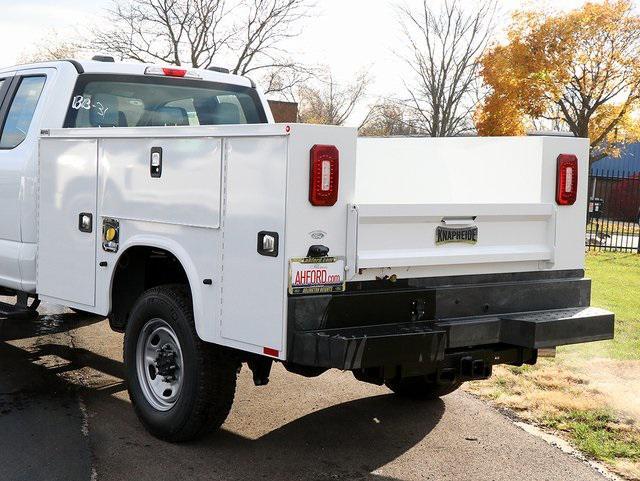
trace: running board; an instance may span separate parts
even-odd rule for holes
[[[0,318],[15,319],[20,319],[24,320],[35,319],[38,315],[37,308],[41,301],[35,297],[30,305],[28,305],[28,300],[30,296],[24,293],[17,293],[17,300],[16,304],[11,304],[3,302],[0,302]]]

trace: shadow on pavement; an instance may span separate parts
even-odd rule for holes
[[[104,318],[100,316],[92,316],[85,314],[67,312],[61,313],[41,315],[32,320],[24,320],[0,318],[0,341],[10,341],[60,333],[65,332],[102,321]]]
[[[137,420],[129,403],[113,393],[124,389],[124,383],[117,382],[117,389],[94,389],[76,384],[65,376],[57,375],[58,370],[37,365],[38,359],[54,355],[70,362],[73,370],[88,367],[122,380],[123,367],[121,363],[86,350],[53,343],[38,345],[27,351],[0,341],[0,357],[4,369],[33,376],[37,383],[35,390],[45,389],[52,393],[78,389],[92,409],[91,444],[99,461],[99,479],[155,479],[233,479],[254,480],[263,478],[291,480],[298,479],[328,480],[343,479],[368,479],[380,481],[394,479],[370,473],[401,456],[427,436],[444,414],[443,401],[416,402],[391,395],[382,395],[345,402],[312,412],[285,424],[255,439],[224,428],[200,441],[181,445],[173,445],[159,441],[147,434]],[[286,413],[287,405],[274,403],[269,409],[269,417],[276,411]],[[260,424],[262,419],[242,419],[243,424]]]

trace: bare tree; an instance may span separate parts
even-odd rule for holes
[[[268,77],[280,72],[296,69],[298,65],[287,57],[280,47],[284,41],[300,34],[296,24],[306,16],[310,6],[309,0],[115,0],[109,14],[109,20],[113,27],[97,33],[91,44],[93,49],[116,54],[121,58],[145,62],[159,62],[205,68],[225,60],[229,62],[232,73],[245,75],[256,72]]]
[[[18,59],[19,63],[25,64],[51,60],[72,59],[76,57],[82,49],[78,42],[62,36],[56,30],[51,30],[44,35],[41,39],[37,41],[27,50],[22,52]]]
[[[297,94],[299,106],[299,120],[304,123],[343,125],[363,98],[369,83],[368,75],[364,73],[359,74],[351,84],[345,85],[339,85],[335,80],[331,72],[327,72],[318,79],[319,87],[314,87],[306,85],[299,87]]]
[[[419,133],[415,127],[415,119],[412,118],[410,111],[402,103],[392,100],[383,100],[372,106],[359,128],[359,134],[363,136],[376,136],[380,137],[397,136],[406,136],[415,135]]]
[[[409,96],[408,102],[419,122],[419,129],[429,136],[453,136],[473,129],[472,115],[480,101],[479,61],[490,40],[496,6],[496,0],[482,0],[473,3],[473,9],[462,7],[463,0],[445,0],[439,10],[434,11],[427,0],[423,0],[418,10],[405,5],[400,8],[400,20],[407,43],[407,53],[404,57],[414,74],[414,80],[405,83]]]

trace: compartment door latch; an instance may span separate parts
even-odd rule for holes
[[[260,255],[274,257],[278,257],[279,245],[279,236],[277,232],[267,231],[259,231],[257,238],[257,251]]]
[[[152,178],[160,178],[162,174],[162,165],[163,151],[161,147],[152,147],[150,155],[150,174]]]

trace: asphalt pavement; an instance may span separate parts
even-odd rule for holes
[[[245,480],[376,480],[470,480],[592,481],[607,479],[590,465],[530,434],[484,402],[464,392],[456,392],[438,401],[418,402],[395,397],[386,388],[360,383],[348,373],[333,371],[312,379],[301,378],[275,365],[268,387],[254,387],[248,369],[242,369],[233,410],[221,430],[199,441],[178,445],[158,441],[145,432],[132,411],[123,380],[122,335],[110,331],[107,322],[49,306],[36,321],[0,320],[0,481]]]

